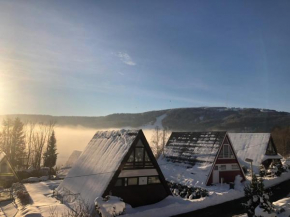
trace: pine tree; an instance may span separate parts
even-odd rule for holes
[[[258,206],[264,210],[266,212],[270,213],[274,211],[273,205],[272,204],[269,200],[269,196],[267,192],[266,192],[264,188],[263,179],[261,178],[257,178],[254,174],[253,177],[251,184],[246,186],[244,190],[245,194],[245,196],[247,199],[247,203],[243,204],[247,211],[248,216],[251,217],[255,216],[255,208]]]
[[[48,175],[51,175],[51,170],[56,164],[57,157],[56,148],[56,140],[54,131],[53,131],[50,137],[48,142],[46,151],[43,156],[44,161],[44,165],[45,167],[49,167],[50,174]]]
[[[24,133],[23,129],[24,125],[19,118],[12,119],[7,117],[3,121],[1,137],[0,144],[0,149],[5,152],[6,155],[8,159],[11,163],[13,167],[17,169],[21,169],[22,168],[24,164],[25,154],[25,148]]]
[[[249,217],[253,217],[255,213],[255,208],[259,205],[260,201],[260,198],[263,194],[264,188],[263,183],[260,178],[259,181],[254,173],[250,186],[249,184],[244,188],[245,196],[248,202],[243,204],[246,209],[247,209],[247,213]]]

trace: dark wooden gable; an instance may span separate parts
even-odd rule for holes
[[[119,196],[123,198],[125,202],[127,202],[133,206],[133,207],[142,205],[151,204],[159,201],[172,194],[170,190],[155,158],[149,145],[144,135],[142,130],[139,130],[136,137],[131,146],[129,150],[122,161],[119,167],[102,196],[105,196],[115,192]],[[156,175],[160,181],[158,185],[147,185],[125,186],[124,188],[120,188],[116,189],[116,185],[118,181],[118,178],[122,171],[144,171],[149,169],[154,169],[158,172]],[[135,177],[140,177],[139,175]],[[130,193],[132,195],[130,198]]]
[[[269,155],[277,155],[278,151],[277,153],[277,149],[272,138],[272,137],[271,135],[267,146],[266,153],[264,154]]]

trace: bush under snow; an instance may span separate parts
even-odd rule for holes
[[[113,196],[106,196],[105,198],[99,197],[98,196],[95,200],[95,203],[96,209],[102,217],[112,217],[120,215],[124,213],[125,209],[125,204],[122,200],[121,198]]]

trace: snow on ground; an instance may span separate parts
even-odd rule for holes
[[[204,188],[206,185],[207,177],[209,173],[211,168],[211,164],[196,164],[195,166],[188,168],[186,164],[181,164],[168,162],[165,158],[160,157],[158,160],[158,163],[163,173],[167,180],[168,181],[182,184],[183,185],[193,187],[200,187]]]
[[[4,201],[6,202],[1,202],[0,205],[0,217],[11,217],[15,216],[18,210],[17,209],[15,204],[11,201]]]
[[[243,188],[229,189],[229,184],[220,184],[213,186],[204,186],[210,192],[208,197],[193,200],[189,200],[178,197],[169,196],[158,203],[141,207],[133,208],[128,205],[126,207],[126,216],[148,217],[146,216],[157,217],[170,216],[193,211],[222,203],[243,197],[244,193]],[[22,217],[28,214],[37,214],[34,216],[49,216],[51,208],[56,208],[58,214],[67,212],[69,209],[66,205],[62,204],[56,199],[51,197],[53,189],[59,185],[62,181],[59,180],[55,181],[49,181],[37,183],[24,184],[31,197],[33,202],[20,210],[16,216],[17,217]],[[267,176],[264,180],[265,187],[270,187],[286,180],[290,179],[290,172],[285,172],[279,177],[268,178]],[[284,204],[289,207],[289,198],[283,202],[283,200],[274,203]],[[279,217],[284,217],[289,215],[280,214]]]
[[[281,213],[277,216],[282,217],[289,217],[290,215],[290,197],[286,198],[284,198],[273,203],[275,206],[280,208],[281,210],[282,208],[286,211]]]
[[[261,212],[263,217],[270,216],[285,217],[289,217],[290,215],[290,197],[286,197],[288,198],[284,198],[273,203],[274,206],[277,211],[282,209],[285,210],[275,215],[271,214],[270,213],[266,216],[262,209],[258,208],[256,208],[256,210]],[[248,217],[247,213],[242,215],[238,216],[240,217]]]
[[[54,209],[60,216],[62,213],[66,213],[69,209],[66,205],[59,203],[61,202],[52,197],[53,190],[59,185],[61,181],[60,180],[56,180],[54,181],[48,181],[44,182],[34,183],[25,184],[25,187],[29,194],[32,200],[32,203],[27,205],[23,207],[19,207],[19,211],[16,216],[17,217],[32,216],[41,217],[39,216],[47,217],[51,216],[51,210]]]

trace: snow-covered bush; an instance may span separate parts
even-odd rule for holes
[[[258,207],[257,212],[261,212],[260,211],[261,208],[264,212],[271,213],[272,213],[274,209],[273,206],[269,200],[269,192],[265,191],[263,182],[262,178],[257,178],[254,174],[253,177],[251,184],[247,185],[244,189],[245,195],[246,200],[247,198],[247,202],[242,204],[247,210],[248,217],[259,216],[255,214],[257,206]]]
[[[242,182],[243,178],[239,175],[238,174],[235,178],[234,185],[234,189],[237,190],[242,191],[244,187],[244,184]]]
[[[29,203],[30,201],[30,197],[23,184],[19,183],[14,183],[12,186],[12,192],[14,199],[19,199],[20,203],[23,205],[25,205]]]
[[[284,167],[281,163],[280,161],[278,162],[272,162],[267,171],[267,174],[273,176],[279,176],[277,177],[281,176],[282,173],[286,171],[286,167],[285,169]]]
[[[266,170],[263,164],[261,164],[260,167],[259,173],[260,177],[264,177],[266,174]]]
[[[193,199],[198,199],[202,197],[205,197],[209,195],[207,190],[205,189],[194,187],[189,187],[179,184],[171,182],[167,182],[168,185],[173,195],[192,200]]]
[[[113,196],[106,196],[105,198],[99,197],[98,196],[95,200],[95,204],[97,212],[103,217],[112,217],[116,216],[121,215],[124,213],[125,209],[125,204],[121,198]]]

